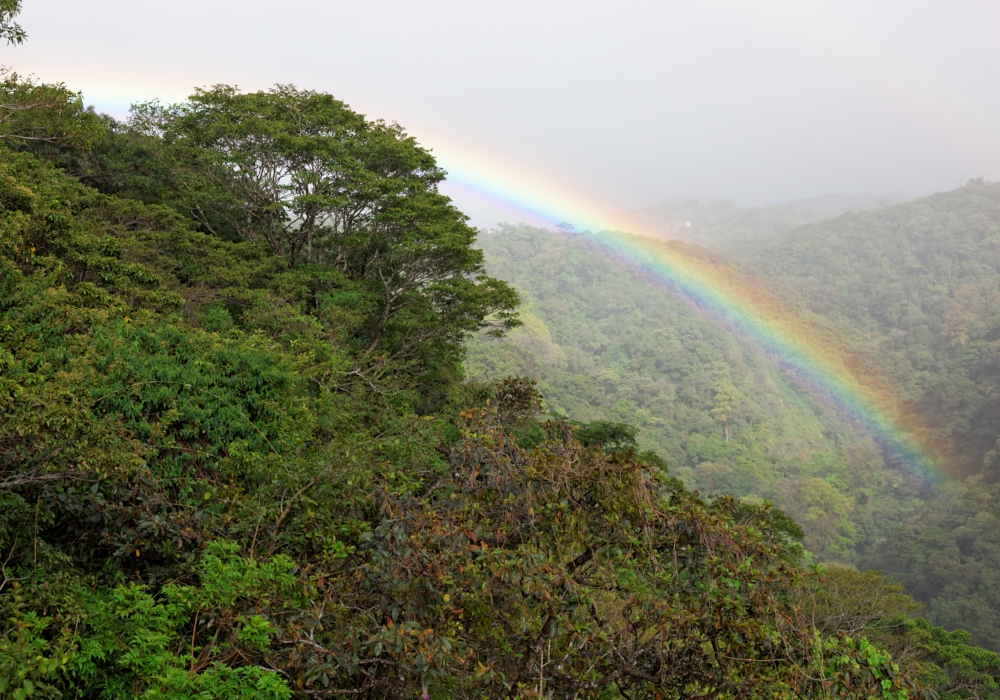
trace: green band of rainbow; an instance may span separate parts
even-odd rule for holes
[[[934,457],[920,443],[914,432],[925,428],[906,415],[903,402],[888,392],[883,381],[852,365],[858,364],[850,350],[842,347],[829,326],[815,326],[801,319],[801,310],[791,309],[765,289],[757,288],[755,282],[734,270],[719,270],[716,264],[701,260],[684,247],[620,233],[603,232],[593,236],[594,242],[619,264],[643,269],[653,279],[668,286],[754,342],[819,393],[829,398],[874,436],[907,470],[928,482],[936,481],[942,474]]]
[[[568,221],[587,233],[561,233],[571,240],[598,247],[618,264],[641,270],[652,280],[663,284],[752,341],[870,433],[890,453],[891,461],[929,483],[946,476],[951,461],[946,450],[939,446],[930,427],[893,388],[873,361],[845,340],[831,323],[785,301],[776,291],[744,271],[695,246],[664,241],[662,232],[646,231],[628,216],[609,216],[596,210],[595,204],[556,191],[547,185],[529,180],[526,184],[483,174],[484,169],[454,168],[449,183],[491,198],[524,215],[531,223],[552,225]],[[635,231],[637,235],[622,233],[623,229]]]

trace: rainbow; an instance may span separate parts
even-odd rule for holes
[[[664,232],[643,226],[642,222],[625,214],[608,214],[594,199],[576,196],[531,176],[517,177],[501,162],[470,162],[441,153],[437,154],[450,175],[444,190],[461,201],[471,196],[494,201],[498,208],[521,213],[522,219],[537,226],[568,228],[565,224],[573,224],[574,236],[581,242],[598,247],[619,264],[643,271],[649,279],[668,287],[758,345],[867,430],[885,448],[913,474],[930,483],[950,475],[952,460],[931,429],[859,350],[846,343],[829,322],[789,303],[763,282],[706,250],[674,240],[665,240]]]
[[[819,393],[828,397],[900,459],[910,471],[926,482],[933,482],[945,475],[945,467],[950,461],[932,438],[928,427],[914,414],[906,410],[905,403],[859,354],[840,340],[829,323],[787,303],[758,281],[731,265],[720,264],[717,259],[692,246],[617,232],[601,232],[593,236],[594,242],[621,264],[642,269],[653,279],[671,288],[756,343]]]
[[[673,290],[751,340],[788,367],[817,392],[829,398],[905,464],[912,473],[930,483],[948,475],[954,461],[926,424],[857,350],[844,343],[829,325],[782,300],[777,294],[736,267],[723,265],[700,249],[664,239],[669,236],[628,215],[601,204],[601,196],[555,185],[557,174],[541,175],[542,167],[526,170],[498,155],[491,155],[476,144],[461,143],[453,136],[418,128],[422,142],[433,144],[436,157],[450,175],[441,190],[453,197],[458,205],[489,209],[493,221],[505,218],[547,228],[571,223],[580,241],[598,246],[619,264],[644,271],[649,278]],[[103,109],[121,117],[139,93],[133,80],[119,84],[86,85],[88,93]],[[175,79],[166,91],[169,102],[188,94]]]

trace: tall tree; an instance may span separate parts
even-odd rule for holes
[[[139,132],[163,139],[163,157],[171,164],[174,205],[221,238],[247,240],[269,247],[293,268],[332,268],[361,287],[371,322],[361,331],[365,353],[406,360],[431,348],[436,355],[459,353],[463,335],[489,325],[495,330],[516,326],[517,295],[506,283],[483,275],[482,252],[472,247],[477,233],[437,186],[446,177],[431,155],[397,125],[370,121],[330,95],[280,85],[267,92],[243,93],[229,85],[196,92],[187,102],[169,107],[149,103],[134,110],[130,124]]]
[[[48,159],[65,160],[66,151],[79,150],[88,144],[96,134],[99,119],[92,110],[85,107],[81,96],[60,83],[47,84],[22,76],[7,68],[0,68],[0,141],[15,149],[28,150]],[[5,30],[0,9],[0,38]]]

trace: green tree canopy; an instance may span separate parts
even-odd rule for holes
[[[44,157],[59,158],[66,163],[66,153],[83,149],[98,133],[98,117],[86,108],[80,95],[59,84],[47,84],[22,76],[7,68],[0,68],[0,139],[10,147],[23,150],[29,150]],[[0,37],[4,30],[0,24]]]
[[[266,247],[284,258],[289,266],[333,270],[360,286],[357,303],[366,307],[367,321],[359,331],[366,355],[385,354],[394,361],[436,355],[443,358],[457,358],[464,334],[489,326],[497,330],[516,326],[517,295],[506,283],[483,275],[482,253],[473,247],[477,231],[436,187],[445,175],[430,154],[398,126],[367,120],[330,95],[280,85],[270,91],[244,94],[229,85],[196,92],[187,102],[169,107],[149,104],[135,108],[131,120],[133,130],[162,142],[161,156],[171,166],[166,181],[172,204],[220,238],[249,241]]]

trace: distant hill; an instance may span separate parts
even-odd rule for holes
[[[490,273],[511,281],[530,300],[524,310],[525,326],[504,339],[477,339],[470,345],[467,366],[471,375],[482,378],[522,372],[537,379],[552,411],[576,420],[624,421],[638,426],[640,446],[660,452],[673,473],[704,492],[729,492],[749,500],[771,498],[806,528],[806,544],[819,559],[885,569],[921,601],[937,623],[971,630],[977,642],[1000,650],[1000,585],[1000,459],[995,451],[1000,435],[1000,184],[973,181],[960,189],[890,206],[876,198],[818,198],[776,207],[745,209],[721,203],[665,203],[657,210],[664,221],[691,217],[691,237],[741,260],[741,268],[803,308],[826,318],[862,348],[913,410],[929,418],[935,440],[954,456],[948,481],[928,492],[888,465],[874,444],[750,344],[667,289],[610,263],[581,236],[507,225],[479,238]],[[868,205],[865,210],[821,218],[849,205]],[[795,217],[816,219],[793,228]]]
[[[893,376],[900,392],[912,398],[912,409],[931,417],[938,430],[937,439],[950,445],[958,461],[957,470],[966,475],[978,472],[985,453],[992,449],[1000,432],[1000,357],[996,340],[1000,339],[1000,184],[973,181],[963,188],[875,211],[853,213],[803,226],[779,237],[747,258],[750,269],[801,297],[810,310],[865,332],[876,345],[885,372]]]
[[[772,499],[805,526],[807,547],[821,559],[849,562],[885,538],[894,525],[918,506],[918,485],[907,475],[887,468],[876,445],[804,388],[752,344],[668,289],[612,263],[583,236],[523,226],[504,226],[479,238],[489,273],[511,281],[528,301],[522,309],[525,326],[502,339],[476,337],[468,346],[467,369],[472,378],[491,379],[522,373],[537,380],[551,411],[578,421],[600,420],[631,423],[639,428],[639,446],[657,451],[689,486],[708,493],[727,492],[751,500]]]
[[[676,238],[724,253],[736,259],[743,259],[763,245],[771,243],[796,227],[824,219],[831,219],[847,212],[876,210],[907,200],[905,195],[844,194],[840,193],[813,197],[760,207],[737,206],[732,201],[724,200],[703,201],[695,198],[675,198],[663,200],[651,206],[631,213],[630,217],[645,230],[660,232],[664,238]]]
[[[872,212],[859,212],[807,225],[781,236],[752,255],[749,265],[759,274],[795,293],[810,309],[853,329],[863,329],[875,350],[878,361],[903,395],[909,396],[911,409],[931,418],[936,440],[955,456],[950,480],[936,488],[924,506],[860,562],[867,567],[882,569],[906,584],[938,624],[969,629],[978,643],[1000,649],[1000,458],[996,450],[1000,436],[1000,184],[976,180],[959,189]]]

